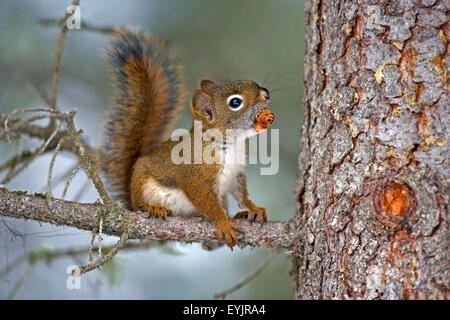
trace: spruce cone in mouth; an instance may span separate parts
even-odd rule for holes
[[[255,128],[256,132],[262,132],[266,130],[273,122],[275,118],[275,117],[274,113],[269,110],[265,109],[266,110],[263,110],[257,115],[255,124]]]

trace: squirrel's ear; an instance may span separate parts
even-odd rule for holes
[[[197,90],[193,93],[192,100],[192,106],[193,112],[194,112],[203,118],[209,121],[209,122],[213,121],[215,117],[214,112],[212,109],[212,105],[211,98],[208,94],[203,92],[199,90]]]
[[[216,85],[214,81],[208,79],[204,79],[200,81],[200,87],[202,91],[206,91],[206,92],[214,86]]]

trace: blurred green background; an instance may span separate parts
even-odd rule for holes
[[[297,172],[298,139],[302,120],[301,108],[304,41],[304,15],[303,0],[176,0],[80,1],[81,21],[96,26],[132,26],[168,40],[169,49],[185,67],[185,84],[188,92],[194,91],[200,78],[223,79],[244,79],[253,80],[271,91],[271,109],[276,113],[277,119],[272,127],[280,130],[280,170],[275,176],[260,176],[258,164],[248,166],[249,194],[256,205],[266,207],[270,220],[288,220],[294,216],[295,204],[293,193]],[[81,278],[81,290],[67,290],[66,285],[66,270],[69,265],[86,263],[89,255],[65,256],[45,262],[40,260],[28,267],[26,262],[14,266],[14,260],[32,251],[40,252],[40,257],[45,257],[46,253],[74,249],[88,249],[91,233],[73,229],[7,218],[0,218],[0,274],[9,267],[9,271],[0,278],[0,299],[211,299],[213,294],[228,288],[256,269],[270,253],[269,249],[236,249],[232,252],[224,247],[210,252],[203,250],[199,244],[167,243],[163,249],[123,250],[104,269],[91,272]],[[60,28],[55,26],[43,26],[38,23],[40,19],[61,17],[71,2],[59,0],[0,1],[0,114],[5,114],[15,108],[46,106],[31,84],[37,83],[49,92],[52,66]],[[60,74],[58,106],[63,112],[77,107],[76,126],[84,130],[84,138],[95,147],[102,144],[101,126],[106,110],[111,107],[110,75],[101,53],[107,42],[103,34],[86,31],[82,29],[67,33]],[[291,262],[284,252],[262,273],[248,285],[227,297],[233,299],[293,299],[293,292],[290,278]],[[36,160],[6,187],[12,189],[41,192],[45,190],[50,154]],[[26,148],[37,148],[40,142],[25,137],[8,145],[5,141],[0,141],[0,163]],[[81,189],[89,188],[80,201],[93,203],[98,197],[94,187],[86,182],[85,173],[79,173],[73,181],[66,199],[74,199]],[[71,154],[61,153],[56,160],[54,177],[70,169],[77,161]],[[188,104],[178,127],[190,127]],[[64,186],[64,182],[54,186],[54,195],[60,197]],[[117,239],[105,236],[104,245],[113,245]],[[238,210],[235,203],[231,202],[230,210],[232,214]]]

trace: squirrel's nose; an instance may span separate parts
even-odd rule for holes
[[[269,91],[265,88],[261,88],[260,93],[260,97],[264,100],[268,101],[270,98]]]

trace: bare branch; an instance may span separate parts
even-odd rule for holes
[[[49,137],[39,149],[33,153],[28,157],[21,162],[23,162],[21,166],[16,170],[11,170],[4,179],[3,178],[2,184],[6,184],[10,182],[13,178],[27,167],[34,159],[43,154],[46,150],[51,141],[52,141],[59,131],[62,125],[62,122],[60,122],[57,128],[55,128]],[[7,118],[5,121],[5,131],[7,127]],[[50,171],[49,176],[51,173]]]
[[[51,183],[53,171],[53,169],[56,158],[61,146],[61,142],[65,139],[64,138],[63,136],[58,143],[53,153],[50,163],[48,172],[47,191],[47,197],[49,201],[52,196]],[[64,193],[63,195],[63,200],[64,198]],[[61,127],[61,122],[60,125]]]
[[[78,271],[80,275],[84,273],[88,272],[97,268],[99,268],[112,259],[119,251],[119,250],[123,248],[125,244],[128,239],[128,235],[125,231],[121,236],[117,244],[111,248],[111,250],[106,255],[102,257],[100,256],[98,260],[89,263],[86,265],[78,267]],[[101,246],[99,242],[99,255],[101,255]],[[76,273],[76,269],[74,269],[73,273]]]
[[[53,129],[30,124],[30,119],[24,120],[10,119],[8,127],[9,133],[17,133],[22,135],[26,135],[30,137],[44,140],[48,139],[53,131]],[[90,155],[100,159],[102,158],[102,150],[90,147],[83,139],[81,139],[87,151]],[[61,145],[61,150],[67,151],[77,155],[77,149],[70,140],[65,140]],[[60,118],[60,116],[57,112],[53,114],[41,115],[33,116],[34,120],[54,117],[55,118]],[[67,131],[63,130],[58,133],[53,141],[59,141],[62,136],[67,136]],[[56,147],[56,143],[50,143],[48,147],[48,151],[52,150]],[[4,131],[0,133],[0,140],[4,137],[5,133]],[[0,122],[4,123],[5,118],[0,116]]]
[[[40,252],[41,249],[38,247],[37,249],[26,253],[16,258],[7,264],[4,268],[0,270],[0,279],[7,275],[11,271],[18,267],[18,266],[24,262],[27,262],[33,264],[40,260],[42,260],[48,263],[55,259],[88,254],[93,250],[98,250],[98,247],[95,247],[87,249],[86,248],[68,249],[46,250],[44,258]],[[163,249],[167,247],[164,245],[159,241],[148,241],[132,242],[128,241],[121,250],[150,249],[155,247]],[[112,250],[113,246],[106,246],[102,248],[102,252],[106,253]]]
[[[63,200],[65,200],[65,197],[69,187],[73,178],[78,172],[82,167],[81,163],[80,165],[79,163],[72,171],[68,178],[65,186],[63,190],[62,199]]]
[[[19,114],[35,112],[45,112],[48,113],[43,115],[39,114],[34,116],[29,118],[29,119],[21,121],[19,119],[16,123],[16,126],[23,126],[34,121],[41,119],[55,117],[53,116],[59,117],[59,114],[52,110],[53,109],[43,108],[23,108],[21,109],[15,109],[8,114],[3,121],[4,130],[5,131],[0,134],[0,139],[4,135],[6,135],[6,140],[7,138],[8,143],[10,143],[9,131],[8,126],[9,118],[14,115]]]
[[[67,33],[68,29],[66,22],[67,18],[70,16],[70,12],[66,12],[65,17],[61,25],[61,31],[57,43],[56,51],[53,66],[53,72],[51,90],[49,101],[51,109],[56,109],[56,102],[58,85],[59,77],[59,71],[66,33]],[[73,0],[72,5],[78,6],[80,1],[78,0]]]
[[[87,175],[91,179],[97,190],[104,204],[108,206],[112,206],[113,204],[104,186],[103,182],[100,177],[96,171],[97,165],[92,156],[88,153],[88,149],[83,141],[81,140],[80,135],[83,131],[77,131],[74,124],[73,120],[76,110],[64,115],[67,126],[68,132],[72,142],[76,148],[78,156],[80,157],[80,162],[83,166]]]
[[[30,263],[28,263],[25,270],[22,273],[20,277],[14,286],[8,298],[10,300],[14,299],[14,298],[21,286],[22,286],[25,279],[31,272],[33,268],[33,265]]]
[[[44,195],[37,194],[33,195],[22,192],[9,191],[5,188],[0,188],[0,215],[24,219],[28,219],[76,228],[82,230],[98,230],[99,212],[109,210],[104,214],[103,233],[108,235],[119,236],[124,232],[124,226],[126,221],[126,228],[130,239],[167,240],[190,242],[216,241],[216,229],[213,224],[200,217],[170,217],[165,221],[154,218],[146,218],[143,214],[129,211],[124,209],[118,212],[100,204],[82,204],[73,202],[54,199],[50,208]],[[235,221],[245,234],[239,234],[240,246],[283,248],[287,249],[291,248],[296,230],[292,222],[267,222],[262,224],[245,221]]]

